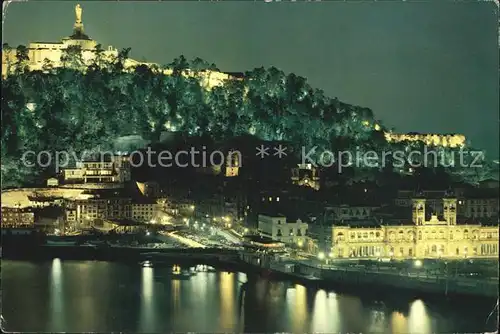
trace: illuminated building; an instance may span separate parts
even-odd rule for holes
[[[312,188],[319,191],[320,185],[320,180],[319,173],[318,169],[314,167],[310,164],[298,164],[297,167],[292,169],[292,175],[291,179],[293,184],[296,185]]]
[[[42,70],[48,60],[53,67],[59,67],[63,65],[61,59],[66,49],[70,46],[77,46],[81,48],[82,60],[84,64],[89,65],[95,58],[96,54],[95,49],[98,43],[85,34],[82,21],[82,8],[78,4],[75,8],[76,17],[72,35],[64,38],[59,42],[32,42],[27,46],[29,60],[28,65],[30,70]],[[2,50],[2,76],[8,75],[13,70],[16,65],[16,49],[11,50]],[[110,45],[102,54],[103,58],[112,59],[118,56],[118,51]]]
[[[76,168],[66,168],[62,170],[63,179],[65,183],[122,183],[130,180],[130,164],[128,156],[113,156],[108,159],[104,159],[99,161],[85,161],[78,163]]]
[[[145,202],[141,203],[131,203],[131,219],[135,221],[144,222],[151,222],[155,218],[159,211],[160,205],[156,203],[150,202]]]
[[[225,170],[225,176],[228,177],[233,177],[238,176],[241,160],[241,154],[238,152],[234,151],[230,151],[227,156]]]
[[[1,225],[3,228],[12,227],[16,228],[27,227],[34,227],[34,213],[30,209],[24,208],[19,208],[1,207]]]
[[[454,259],[465,258],[498,258],[498,226],[483,226],[479,224],[457,224],[457,198],[443,198],[443,213],[441,218],[434,214],[428,220],[426,214],[426,198],[412,198],[412,215],[411,224],[393,225],[380,225],[369,227],[343,226],[332,226],[332,238],[333,242],[332,253],[333,258],[391,258],[395,259],[432,258]]]
[[[59,42],[37,42],[29,43],[27,48],[29,61],[27,63],[29,70],[44,70],[45,65],[50,64],[50,67],[61,67],[65,63],[60,59],[65,53],[66,49],[71,46],[78,46],[81,50],[81,58],[83,66],[88,66],[94,62],[97,54],[96,50],[97,42],[84,33],[84,27],[82,19],[82,8],[78,4],[75,8],[76,17],[72,35],[64,38]],[[227,80],[240,80],[239,75],[208,70],[195,71],[187,69],[182,71],[182,75],[188,77],[196,77],[200,79],[201,85],[207,89],[217,86],[223,85]],[[2,78],[14,72],[17,62],[15,49],[6,50],[2,49]],[[130,70],[140,65],[160,68],[158,64],[143,62],[128,58],[124,62],[125,70]],[[100,56],[103,60],[114,61],[118,56],[118,50],[112,46],[108,46],[108,48],[102,51]],[[173,75],[173,69],[161,69],[165,75]]]
[[[466,136],[459,134],[450,134],[446,135],[434,134],[415,134],[411,133],[407,134],[400,134],[385,132],[385,139],[389,142],[401,142],[405,141],[414,142],[421,142],[429,146],[439,146],[444,147],[457,148],[464,147],[466,143]]]
[[[113,198],[92,198],[85,200],[76,200],[67,202],[66,211],[66,221],[69,223],[74,223],[91,226],[97,220],[120,218],[126,219],[130,219],[131,215],[131,199],[123,198]]]
[[[308,224],[303,222],[299,219],[293,222],[289,222],[285,216],[279,215],[276,216],[260,215],[258,217],[258,230],[259,234],[265,237],[288,244],[295,244],[304,243],[307,235]]]
[[[51,178],[47,179],[47,186],[50,187],[57,187],[59,184],[59,182],[57,178]]]

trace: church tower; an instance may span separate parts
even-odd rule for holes
[[[456,220],[457,212],[456,214],[457,203],[457,199],[455,198],[444,198],[443,201],[443,215],[444,219],[448,224],[449,225],[456,225]]]
[[[423,198],[416,198],[412,199],[412,219],[414,224],[419,225],[424,225],[425,221],[425,208],[426,200]]]
[[[230,150],[227,156],[225,176],[228,177],[233,177],[238,176],[239,172],[239,168],[241,164],[241,154],[237,151]]]

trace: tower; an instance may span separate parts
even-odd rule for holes
[[[241,159],[241,154],[239,151],[235,151],[231,150],[227,155],[225,176],[228,177],[233,177],[238,176]]]
[[[457,203],[457,199],[455,198],[444,198],[443,201],[443,215],[445,220],[448,224],[449,225],[456,225],[456,220],[457,212],[456,214]]]
[[[426,200],[422,198],[416,198],[412,199],[412,219],[414,224],[419,225],[423,225],[425,221],[425,208]]]

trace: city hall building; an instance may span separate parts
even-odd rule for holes
[[[438,259],[489,258],[498,258],[498,226],[483,226],[479,224],[465,224],[457,223],[457,198],[443,198],[443,212],[441,218],[434,214],[426,215],[426,198],[420,197],[412,199],[412,220],[398,225],[388,224],[369,227],[343,226],[332,226],[332,258],[343,259],[363,258],[372,259],[390,258],[398,260],[432,258]]]

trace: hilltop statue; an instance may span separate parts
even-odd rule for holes
[[[75,8],[76,20],[75,24],[81,24],[82,22],[81,17],[82,19],[82,9],[80,5],[81,4],[77,4]]]
[[[74,26],[74,36],[83,36],[83,32],[82,13],[82,6],[81,8],[80,4],[77,4],[75,8],[75,12],[76,18]]]

